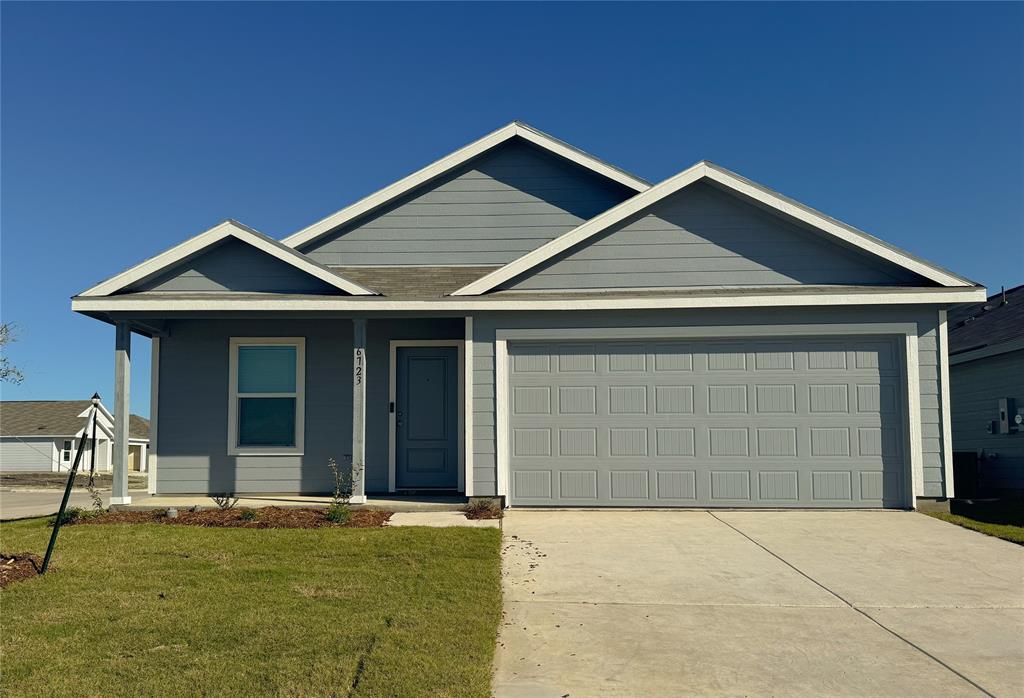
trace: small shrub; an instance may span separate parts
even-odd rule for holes
[[[239,518],[244,521],[257,521],[259,518],[258,510],[254,509],[245,509],[242,510]]]
[[[352,512],[347,504],[335,503],[329,506],[325,512],[325,517],[331,522],[344,525],[350,520]]]
[[[240,499],[232,493],[223,493],[225,494],[212,496],[212,498],[217,507],[223,510],[228,510],[234,508]]]
[[[101,509],[85,509],[78,507],[69,507],[65,510],[61,521],[61,525],[74,524],[87,519],[103,515],[105,511]],[[53,516],[47,524],[52,527],[56,524],[57,516]]]
[[[464,511],[467,517],[471,519],[499,519],[503,518],[503,510],[498,500],[490,498],[472,498],[465,507]]]

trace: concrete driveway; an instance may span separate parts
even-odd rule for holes
[[[498,698],[526,696],[673,695],[901,696],[1024,695],[1024,548],[911,512],[763,512],[511,511],[504,522],[504,613],[496,658],[494,690]]]

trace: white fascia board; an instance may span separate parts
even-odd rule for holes
[[[899,305],[961,303],[977,302],[986,298],[986,290],[982,288],[965,288],[961,290],[935,289],[871,293],[844,293],[839,290],[833,293],[738,294],[732,295],[635,297],[625,298],[523,299],[484,297],[455,300],[361,300],[346,298],[288,299],[263,298],[257,299],[203,298],[175,299],[113,297],[72,299],[72,310],[78,312],[119,312],[313,311],[358,312],[426,311],[472,312],[477,311],[665,309],[747,307],[785,307],[869,305]]]
[[[634,177],[545,134],[518,122],[512,122],[455,151],[396,182],[350,205],[283,239],[283,243],[292,247],[299,247],[357,218],[398,198],[512,138],[518,136],[549,151],[639,192],[649,188],[649,183]]]
[[[552,258],[699,180],[706,178],[810,226],[815,229],[942,285],[953,287],[971,287],[974,283],[914,257],[865,233],[765,188],[709,162],[702,161],[578,226],[574,229],[452,293],[456,296],[482,294]]]
[[[377,295],[373,291],[345,279],[331,270],[273,239],[235,221],[227,220],[210,229],[107,280],[81,293],[81,297],[107,296],[160,273],[191,256],[195,255],[229,237],[233,237],[252,246],[337,288],[353,295]]]
[[[748,197],[856,247],[945,286],[976,286],[973,281],[950,273],[945,270],[915,257],[866,233],[768,189],[715,164],[705,162],[706,177]]]

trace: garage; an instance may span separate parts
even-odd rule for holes
[[[896,337],[858,336],[771,339],[514,342],[508,344],[508,451],[510,504],[522,506],[792,507],[907,507],[910,489],[903,351]]]

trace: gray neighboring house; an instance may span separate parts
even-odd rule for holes
[[[362,473],[354,501],[389,492],[445,491],[502,499],[509,506],[804,507],[914,507],[918,499],[952,496],[946,317],[949,308],[986,298],[981,286],[704,160],[654,185],[516,121],[280,241],[229,220],[72,298],[72,310],[115,325],[116,412],[126,411],[132,333],[153,337],[151,493],[325,493],[331,488],[328,458],[351,463]],[[126,457],[126,424],[115,423],[115,472]],[[129,501],[124,479],[115,474],[114,503]]]
[[[60,472],[69,470],[86,428],[91,404],[91,400],[54,400],[50,401],[0,401],[0,472]],[[149,421],[134,413],[130,418],[128,437],[128,469],[134,471],[146,472],[149,438]],[[97,422],[96,469],[102,472],[111,472],[113,463],[112,452],[114,417],[101,402]],[[80,468],[84,473],[91,465],[91,428],[86,435],[86,448]]]
[[[977,467],[977,484],[980,494],[1024,494],[1024,424],[1017,423],[1018,414],[1024,423],[1024,286],[1018,286],[978,303],[959,307],[949,313],[950,365],[953,443],[957,458],[971,469]]]

